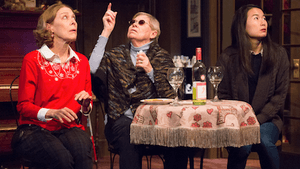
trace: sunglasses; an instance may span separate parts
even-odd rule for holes
[[[148,23],[144,20],[138,20],[140,21],[132,20],[130,22],[129,20],[129,25],[131,25],[137,22],[139,25],[144,25],[145,23],[150,24]]]

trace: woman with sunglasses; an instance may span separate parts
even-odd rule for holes
[[[169,84],[166,78],[167,71],[169,67],[175,67],[168,52],[160,47],[158,43],[158,38],[160,34],[160,28],[158,20],[148,13],[140,12],[133,16],[132,20],[129,22],[129,26],[127,36],[130,41],[130,43],[116,47],[111,50],[104,53],[105,47],[108,39],[114,27],[117,13],[111,10],[111,4],[109,4],[103,19],[104,28],[91,55],[90,60],[91,71],[101,84],[104,84],[104,89],[98,84],[93,84],[94,92],[98,98],[103,99],[106,106],[107,120],[105,130],[105,134],[108,141],[113,147],[119,149],[120,157],[119,165],[121,169],[141,169],[142,155],[141,150],[141,146],[130,144],[130,126],[136,109],[140,104],[140,100],[154,98],[175,98],[175,92]],[[184,156],[184,152],[178,152],[176,148],[178,159],[172,158],[166,154],[166,168],[170,168],[174,169],[178,168],[183,169],[187,167],[187,156]],[[174,155],[173,149],[167,153]]]

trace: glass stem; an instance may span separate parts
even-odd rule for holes
[[[175,90],[176,96],[174,100],[175,103],[179,102],[178,101],[178,88]]]
[[[214,95],[214,100],[218,100],[217,92],[218,88],[218,84],[215,84],[214,87],[215,90]]]

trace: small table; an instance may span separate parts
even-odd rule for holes
[[[131,143],[136,144],[156,145],[170,147],[177,147],[181,146],[186,147],[209,148],[218,148],[231,146],[236,147],[240,147],[246,145],[260,143],[260,127],[252,107],[247,103],[242,101],[224,100],[217,102],[212,102],[208,99],[206,105],[193,105],[191,101],[183,101],[181,106],[172,106],[168,104],[155,104],[143,103],[137,108],[130,130],[130,137]]]

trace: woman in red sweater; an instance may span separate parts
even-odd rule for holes
[[[34,33],[39,49],[31,52],[24,57],[21,70],[19,82],[19,91],[17,109],[20,114],[19,122],[20,124],[14,136],[12,143],[12,147],[15,153],[21,157],[47,168],[60,168],[67,169],[78,168],[87,169],[92,168],[92,157],[91,159],[92,144],[82,125],[78,123],[78,116],[82,113],[86,115],[89,113],[92,107],[91,98],[91,83],[90,70],[88,60],[85,56],[72,50],[69,44],[77,39],[77,24],[74,12],[68,5],[58,3],[51,6],[40,16],[37,27]]]

